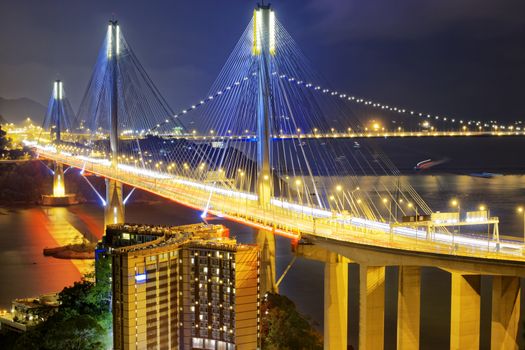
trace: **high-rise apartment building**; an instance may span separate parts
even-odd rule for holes
[[[199,224],[173,227],[154,227],[139,225],[117,225],[108,227],[104,241],[112,258],[113,310],[114,349],[176,349],[251,350],[259,348],[259,253],[256,246],[238,244],[235,240],[225,237],[224,226]]]

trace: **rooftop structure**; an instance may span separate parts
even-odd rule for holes
[[[44,321],[58,309],[59,303],[57,293],[53,293],[31,298],[22,298],[13,300],[10,312],[6,311],[0,312],[0,329],[6,329],[17,332],[25,332],[28,326],[32,326]]]

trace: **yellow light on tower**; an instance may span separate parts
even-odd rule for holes
[[[115,44],[115,55],[118,56],[120,52],[120,30],[119,26],[116,21],[110,21],[109,26],[108,24],[107,41],[107,57],[111,59],[113,52],[113,41]],[[113,27],[115,27],[115,38],[113,35]]]
[[[107,57],[110,58],[111,58],[112,54],[112,24],[109,24],[108,26],[107,39]]]
[[[276,20],[274,11],[266,7],[262,7],[254,10],[253,21],[253,43],[252,54],[257,55],[261,54],[263,47],[263,40],[262,35],[268,35],[268,39],[267,43],[270,55],[275,55],[276,49]],[[264,28],[265,22],[262,14],[267,15],[262,11],[268,11],[267,24],[269,28]]]
[[[116,26],[116,39],[115,37],[116,43],[116,55],[119,56],[120,50],[120,28],[118,24]]]
[[[58,80],[54,82],[53,95],[54,99],[57,100],[61,100],[63,97],[63,91],[62,82],[59,80]]]
[[[275,18],[275,14],[273,10],[270,10],[269,25],[270,26],[269,31],[269,36],[270,34],[269,41],[269,45],[270,53],[271,55],[275,55],[276,47],[276,40],[275,35],[276,37],[275,22],[276,24]]]
[[[53,188],[53,196],[58,197],[63,197],[65,194],[65,188],[62,176],[57,174]]]
[[[252,54],[255,55],[259,55],[261,51],[261,41],[260,24],[262,21],[262,14],[260,9],[256,9],[254,10],[253,21],[253,45]]]

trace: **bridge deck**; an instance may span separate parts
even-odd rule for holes
[[[293,239],[297,239],[304,235],[328,238],[333,241],[350,242],[377,247],[381,247],[425,253],[432,253],[506,261],[525,262],[523,252],[524,244],[517,241],[503,241],[499,243],[480,236],[456,235],[437,233],[427,236],[426,232],[409,228],[397,227],[391,229],[389,224],[360,218],[339,216],[327,211],[273,199],[271,205],[266,208],[261,207],[258,203],[256,195],[198,182],[190,179],[119,164],[118,170],[111,169],[109,161],[55,152],[39,148],[37,150],[41,157],[63,163],[98,175],[102,177],[115,179],[131,186],[136,187],[192,208],[239,222],[258,229],[268,230]]]

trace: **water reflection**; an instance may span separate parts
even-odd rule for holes
[[[59,290],[79,279],[85,267],[82,263],[43,257],[42,248],[74,242],[84,239],[95,241],[102,237],[103,209],[95,204],[85,204],[66,208],[32,208],[0,209],[0,281],[0,308],[8,307],[11,299]],[[501,221],[500,228],[501,234],[521,236],[523,231],[523,219],[514,210],[518,204],[525,204],[525,176],[505,176],[488,179],[459,175],[403,176],[402,181],[408,181],[434,210],[448,210],[450,198],[454,197],[461,201],[463,210],[476,209],[480,203],[487,205],[493,215],[500,216]],[[425,269],[423,273],[421,335],[422,348],[429,349],[448,348],[448,314],[442,310],[448,310],[450,302],[448,294],[450,283],[447,273],[434,269]],[[309,315],[322,330],[323,320],[323,265],[318,262],[299,259],[280,285],[280,291],[293,299],[301,311]],[[154,197],[155,203],[130,203],[126,210],[127,221],[148,224],[181,225],[200,221],[200,213]],[[397,284],[395,269],[387,271],[386,318],[388,324],[385,328],[386,349],[395,349],[395,309],[396,297],[393,293]],[[350,344],[357,344],[357,284],[349,284],[349,332]],[[281,274],[292,259],[289,240],[279,237],[276,241],[277,277]],[[244,243],[255,243],[255,231],[239,224],[216,219],[230,228],[231,234]],[[392,181],[392,178],[380,178],[364,177],[359,181],[362,189],[377,181]],[[349,270],[351,281],[356,279],[357,269],[353,266]],[[481,317],[487,317],[487,308]]]

